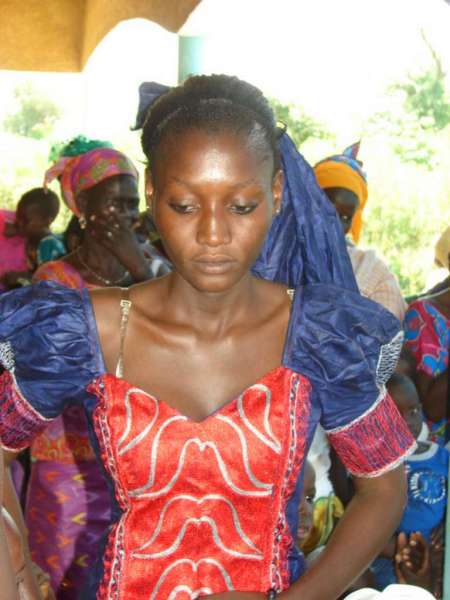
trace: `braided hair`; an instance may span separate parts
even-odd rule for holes
[[[149,111],[143,127],[141,142],[143,150],[149,162],[150,172],[159,146],[163,140],[192,128],[204,130],[212,134],[227,131],[246,136],[251,146],[259,149],[265,152],[269,151],[273,157],[274,173],[280,168],[280,156],[278,146],[278,140],[283,131],[277,127],[274,114],[268,102],[260,90],[254,86],[233,76],[221,75],[201,75],[188,78],[182,85],[172,89],[158,98]]]

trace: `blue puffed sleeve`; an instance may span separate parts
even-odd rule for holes
[[[284,355],[284,365],[304,375],[311,381],[313,402],[319,407],[321,422],[332,444],[349,471],[358,476],[375,476],[395,466],[414,448],[415,442],[392,400],[386,392],[385,384],[395,368],[403,338],[398,320],[380,305],[351,291],[329,284],[314,284],[298,288],[295,294]]]
[[[1,376],[0,387],[0,438],[4,446],[10,449],[19,450],[28,445],[47,425],[49,420],[59,415],[67,404],[81,402],[87,385],[103,371],[103,366],[91,304],[86,291],[68,289],[52,282],[43,282],[0,295],[0,361],[6,370]]]

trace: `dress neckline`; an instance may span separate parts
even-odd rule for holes
[[[201,419],[197,420],[183,413],[160,397],[132,384],[127,380],[106,371],[94,379],[93,384],[97,390],[102,383],[105,387],[107,382],[119,382],[128,388],[128,393],[131,391],[142,394],[154,401],[159,405],[163,406],[175,416],[181,418],[193,425],[201,426],[205,424],[210,420],[226,412],[234,409],[240,398],[254,387],[264,385],[267,380],[271,378],[275,378],[289,369],[282,365],[278,365],[265,373],[254,382],[246,387],[238,394]]]
[[[122,382],[131,388],[153,399],[157,402],[162,404],[179,416],[184,418],[191,423],[200,425],[230,406],[235,404],[241,396],[254,386],[262,383],[268,378],[279,370],[290,368],[285,365],[285,359],[289,335],[290,325],[288,324],[282,357],[281,364],[271,369],[258,378],[255,382],[248,386],[239,394],[233,398],[227,401],[210,414],[203,419],[197,421],[182,413],[163,400],[132,384],[124,378],[111,373],[107,369],[102,350],[93,306],[88,289],[84,287],[81,291],[86,308],[85,313],[87,319],[93,356],[95,357],[98,368],[98,374],[94,379],[93,383],[111,379]],[[287,292],[291,300],[291,312],[293,307],[295,295],[294,290],[288,289]]]

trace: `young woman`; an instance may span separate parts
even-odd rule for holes
[[[319,257],[329,256],[318,211],[313,225],[318,237],[305,243],[305,223],[294,218],[295,185],[288,170],[284,199],[277,131],[272,113],[262,94],[254,87],[230,76],[195,77],[165,95],[153,106],[143,129],[143,149],[149,160],[146,188],[148,204],[174,270],[172,274],[125,290],[110,288],[90,292],[63,289],[47,283],[6,296],[1,303],[0,341],[5,368],[0,434],[5,447],[22,448],[68,404],[83,404],[91,424],[94,447],[103,463],[114,494],[113,518],[100,560],[84,598],[136,600],[209,596],[233,600],[271,597],[330,600],[337,597],[378,552],[396,526],[403,510],[405,485],[401,461],[415,443],[382,385],[394,366],[399,344],[397,321],[380,307],[350,290],[320,283],[297,288],[293,302],[286,286],[270,280],[320,281]],[[295,543],[304,461],[314,428],[320,419],[347,468],[355,475],[356,494],[322,556],[306,574]],[[322,273],[335,273],[331,259],[322,261]],[[294,164],[292,148],[287,144],[286,165]],[[250,270],[258,257],[257,269],[266,279],[254,277]],[[291,228],[292,237],[280,236]]]

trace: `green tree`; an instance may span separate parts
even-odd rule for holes
[[[332,137],[329,131],[319,122],[305,112],[300,106],[291,104],[284,104],[276,99],[272,98],[270,103],[278,121],[287,126],[287,131],[298,148],[307,140],[311,138],[320,139],[327,139]]]
[[[404,81],[395,83],[388,88],[388,96],[390,100],[390,110],[378,113],[372,118],[371,125],[388,135],[391,139],[393,149],[403,162],[411,162],[430,169],[435,166],[436,144],[439,135],[450,123],[450,101],[446,86],[446,74],[443,69],[441,59],[422,31],[422,38],[431,55],[431,66],[421,73],[413,74],[408,74]]]
[[[16,87],[14,94],[17,106],[17,110],[6,117],[3,124],[5,131],[28,138],[41,139],[49,135],[60,116],[60,110],[58,106],[33,87],[31,83],[26,83]]]

